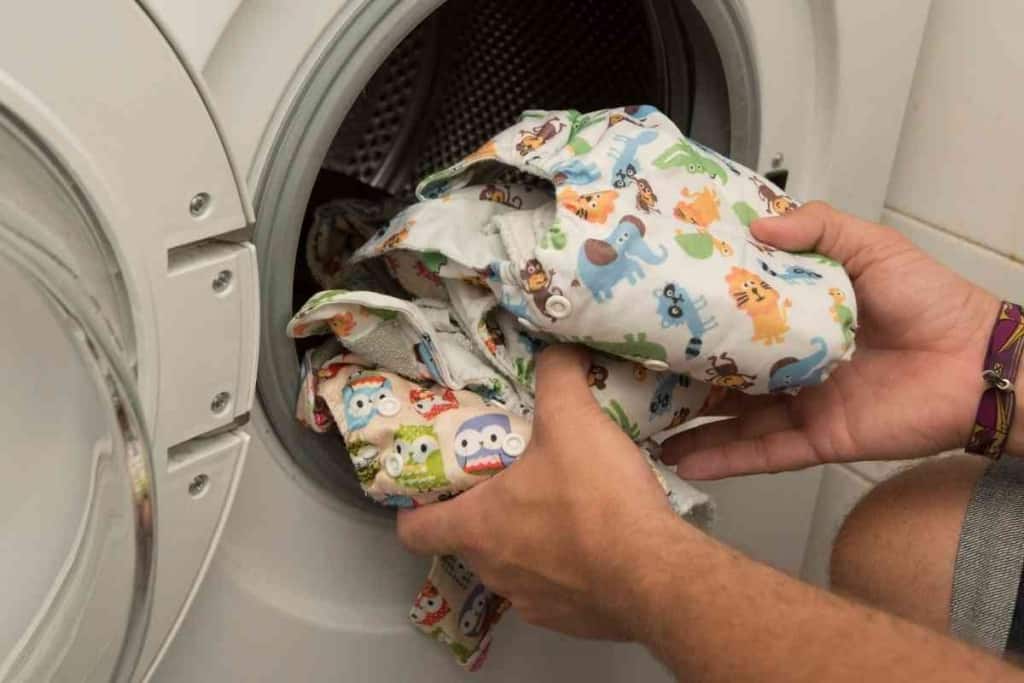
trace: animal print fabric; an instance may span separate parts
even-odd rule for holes
[[[851,283],[842,266],[819,254],[790,254],[756,241],[747,227],[757,217],[785,214],[798,203],[762,176],[683,136],[671,120],[651,106],[636,106],[583,114],[573,111],[530,111],[463,161],[424,180],[417,190],[422,201],[407,209],[356,252],[355,260],[407,252],[432,255],[438,277],[475,281],[524,327],[563,341],[578,342],[621,357],[749,393],[790,392],[824,381],[837,363],[853,354],[856,307]],[[539,189],[493,182],[511,168],[548,180],[554,197]]]
[[[544,343],[516,329],[516,320],[490,303],[485,311],[498,314],[492,318],[481,314],[463,291],[463,283],[451,283],[452,299],[444,304],[435,300],[407,301],[374,292],[331,290],[317,294],[294,316],[287,329],[293,338],[332,334],[334,339],[306,354],[302,387],[297,404],[297,415],[302,423],[319,432],[329,431],[335,421],[315,398],[319,389],[317,368],[343,347],[359,356],[363,365],[383,368],[417,381],[435,383],[453,390],[467,389],[515,415],[530,416],[533,405],[534,357]],[[608,414],[635,442],[642,443],[705,413],[712,386],[672,372],[654,372],[641,364],[594,350],[588,380],[595,398]],[[451,319],[460,310],[464,324],[454,324]]]
[[[532,432],[529,419],[471,390],[456,390],[427,380],[414,381],[375,367],[366,358],[341,351],[338,342],[333,339],[305,354],[305,372],[298,413],[300,420],[323,433],[333,423],[344,438],[356,476],[367,495],[387,506],[406,508],[446,500],[512,465],[524,453]],[[415,601],[409,617],[418,629],[447,646],[461,665],[473,671],[482,665],[491,641],[491,630],[509,603],[487,589],[457,556],[436,557],[429,575]],[[679,514],[701,522],[710,514],[708,496],[679,482],[670,487],[653,460],[649,460],[671,506]],[[612,372],[597,372],[596,377],[601,384],[621,382],[626,363],[611,361]],[[652,376],[626,380],[638,387],[651,383],[663,385],[664,380]],[[648,386],[637,394],[649,395]]]
[[[568,340],[593,349],[588,381],[599,405],[635,442],[642,443],[705,413],[712,397],[731,389],[752,393],[791,392],[825,380],[837,363],[853,354],[856,309],[851,283],[841,266],[820,255],[784,253],[753,240],[747,226],[757,217],[787,213],[797,203],[761,176],[682,136],[672,121],[650,106],[637,106],[583,114],[573,111],[531,112],[461,162],[424,180],[418,189],[419,202],[403,210],[364,243],[368,213],[340,203],[318,210],[308,254],[313,274],[327,290],[312,297],[287,326],[291,336],[331,335],[327,343],[306,353],[296,417],[315,431],[340,430],[360,484],[375,501],[400,508],[428,504],[456,495],[515,462],[529,441],[535,354],[548,343]],[[458,558],[438,558],[410,616],[418,628],[446,644],[465,667],[478,668],[489,646],[491,628],[507,605],[481,585]],[[707,520],[709,504],[705,495],[672,477],[670,486],[652,461],[673,508],[692,519]],[[498,182],[512,168],[547,180],[547,186]],[[333,232],[338,225],[349,226],[347,238]]]

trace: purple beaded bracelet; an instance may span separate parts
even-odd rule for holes
[[[1003,302],[992,331],[982,374],[987,386],[980,400],[974,426],[965,450],[970,453],[982,455],[995,459],[1002,457],[1007,438],[1013,421],[1015,405],[1015,382],[1024,345],[1024,309],[1015,303]]]

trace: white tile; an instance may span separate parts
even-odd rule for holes
[[[887,479],[897,473],[914,466],[921,461],[919,459],[910,459],[912,460],[889,461],[867,461],[852,463],[847,465],[857,473],[874,483],[878,483]]]
[[[960,0],[934,0],[931,9],[890,182],[887,204],[893,207],[1008,254],[1024,255],[1024,235],[1019,218],[1024,214],[1024,173],[1019,169],[1024,147],[1024,88],[1020,87],[1024,64],[1024,41],[1019,28],[1024,24],[1024,3],[1017,0],[988,0],[979,3]]]
[[[805,580],[821,586],[828,586],[829,564],[832,545],[838,531],[847,514],[860,499],[872,487],[872,483],[857,474],[846,466],[830,465],[825,467],[818,498],[808,539],[806,552],[801,574]]]
[[[892,209],[887,209],[883,214],[883,222],[898,229],[940,262],[955,270],[968,279],[991,291],[1001,298],[1012,301],[1024,301],[1024,264],[965,241]]]
[[[713,496],[716,508],[716,515],[712,530],[713,535],[754,558],[795,575],[800,573],[821,477],[821,467],[798,472],[740,477],[710,482],[690,482]]]

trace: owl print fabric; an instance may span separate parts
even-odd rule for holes
[[[390,226],[356,252],[356,261],[393,252],[432,252],[445,260],[439,277],[475,277],[487,286],[496,302],[519,319],[521,325],[563,341],[578,342],[626,358],[714,383],[724,356],[744,381],[731,386],[747,393],[791,392],[823,381],[840,361],[853,354],[856,308],[851,282],[841,265],[821,255],[785,253],[753,239],[747,226],[758,217],[785,214],[798,203],[762,176],[683,136],[670,119],[652,107],[639,106],[582,114],[572,111],[531,111],[461,162],[422,181],[417,191],[423,200],[400,213]],[[548,180],[554,197],[521,186],[496,184],[492,179],[511,168]]]
[[[311,272],[326,290],[312,297],[287,326],[291,337],[328,335],[330,340],[306,353],[296,415],[302,423],[319,432],[340,430],[358,480],[371,498],[391,507],[412,507],[446,500],[516,463],[529,443],[535,354],[550,342],[569,341],[592,349],[588,384],[605,413],[639,445],[706,413],[716,398],[730,390],[756,394],[792,391],[824,381],[837,364],[853,353],[857,315],[851,282],[840,265],[818,254],[790,254],[757,242],[747,229],[755,218],[789,212],[798,204],[765,178],[683,136],[669,119],[651,106],[635,106],[583,114],[573,111],[532,111],[456,165],[427,178],[418,187],[419,202],[402,210],[394,204],[375,214],[364,207],[333,203],[318,211],[307,252]],[[409,617],[417,627],[448,646],[460,663],[473,670],[481,665],[506,601],[488,591],[457,557],[438,557]],[[692,520],[707,521],[710,504],[705,495],[650,463],[675,511]],[[512,170],[536,176],[542,183],[502,183]],[[391,221],[370,235],[369,223],[386,219]]]
[[[365,357],[343,352],[328,358],[340,345],[333,339],[307,353],[304,362],[306,374],[298,403],[300,420],[318,431],[327,431],[327,425],[335,425],[342,436],[356,476],[367,495],[385,506],[407,508],[446,500],[513,465],[525,451],[531,435],[531,421],[482,394],[469,390],[458,390],[427,380],[414,381],[374,366]],[[458,557],[437,557],[410,613],[410,619],[421,631],[445,644],[462,665],[473,671],[482,664],[491,641],[491,630],[509,604],[486,588]],[[593,364],[590,375],[594,391],[604,391],[625,379],[639,390],[634,394],[651,398],[652,423],[644,431],[663,427],[680,417],[669,412],[680,383],[637,370],[627,380],[623,363],[607,358],[605,365]],[[654,460],[650,462],[672,508],[680,515],[703,521],[709,514],[707,495],[680,483],[670,487]],[[612,402],[622,414],[636,403],[620,393],[622,403]]]

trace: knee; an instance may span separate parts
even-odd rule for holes
[[[947,627],[954,563],[964,513],[976,482],[989,462],[968,455],[932,460],[897,475],[877,486],[856,505],[841,527],[832,550],[831,579],[833,589],[888,611],[939,630]]]

